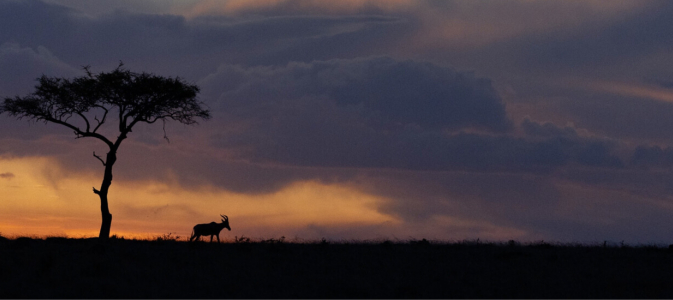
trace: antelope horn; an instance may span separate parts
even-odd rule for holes
[[[221,213],[221,216],[225,221],[229,219],[228,218],[226,215],[222,215]]]

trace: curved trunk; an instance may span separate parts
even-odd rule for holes
[[[94,193],[98,194],[100,198],[101,204],[102,223],[99,235],[99,239],[108,239],[110,234],[112,216],[110,213],[108,206],[108,193],[112,180],[112,168],[116,160],[116,150],[109,150],[111,151],[107,154],[107,158],[105,164],[105,169],[103,181],[101,187],[98,191],[94,189]]]

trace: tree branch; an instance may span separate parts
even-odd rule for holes
[[[85,72],[89,78],[93,78],[94,77],[90,70],[90,65],[85,65],[87,66],[82,66],[82,67],[85,71]]]
[[[164,138],[169,144],[170,142],[170,141],[168,137],[167,136],[165,126],[166,122],[165,119],[162,119],[163,126]]]
[[[104,166],[106,166],[106,164],[104,160],[99,156],[95,154],[95,150],[93,153],[93,156],[97,158],[103,165]]]
[[[105,112],[101,120],[98,120],[96,116],[94,117],[98,124],[94,129],[92,132],[95,133],[106,120],[107,115],[108,113],[108,109],[102,106],[96,106],[102,108]]]
[[[89,132],[90,128],[90,124],[88,120],[81,112],[77,112],[78,115],[81,116],[84,121],[85,121],[86,125],[86,132]],[[64,120],[67,122],[68,119]]]
[[[108,139],[104,136],[100,134],[93,132],[84,132],[80,129],[77,127],[71,124],[52,117],[44,117],[44,121],[48,121],[65,126],[72,129],[75,133],[78,138],[85,137],[94,137],[99,139],[104,142],[111,148],[112,148],[114,144]]]

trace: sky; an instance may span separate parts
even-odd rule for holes
[[[673,17],[673,2],[645,0],[562,1],[552,0],[458,1],[356,0],[338,1],[290,0],[0,0],[0,98],[31,94],[39,76],[73,77],[85,75],[83,65],[95,72],[111,71],[122,61],[128,70],[181,78],[202,88],[198,98],[210,109],[213,118],[192,126],[170,122],[166,123],[167,142],[161,124],[137,126],[120,147],[110,192],[111,234],[145,237],[168,234],[188,237],[194,224],[219,221],[219,214],[229,215],[232,231],[220,234],[225,241],[235,237],[346,240],[407,239],[518,241],[673,243]],[[106,153],[106,146],[98,140],[78,139],[65,126],[20,120],[0,114],[0,233],[4,236],[97,236],[101,220],[98,200],[91,188],[100,186],[104,169],[91,152]]]

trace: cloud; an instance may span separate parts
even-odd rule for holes
[[[86,15],[78,11],[95,11],[87,1],[70,1],[8,1],[2,3],[0,27],[13,29],[0,32],[0,41],[13,41],[32,48],[42,45],[64,61],[72,65],[113,66],[120,59],[130,65],[162,73],[177,73],[195,80],[223,63],[247,65],[283,65],[291,61],[310,61],[376,55],[423,58],[476,69],[490,78],[514,80],[520,79],[522,84],[530,84],[529,80],[577,70],[604,72],[612,66],[635,61],[632,57],[621,59],[626,55],[645,56],[665,52],[667,40],[656,37],[666,36],[671,6],[661,1],[613,1],[587,1],[568,3],[564,1],[509,1],[505,4],[476,1],[352,1],[329,3],[321,1],[208,1],[166,2],[148,1],[132,4],[124,0],[118,0],[111,4],[106,2],[104,12]],[[221,14],[223,7],[239,7],[233,11],[246,12],[239,15]],[[191,8],[211,15],[185,19],[184,14],[194,14]],[[126,11],[114,10],[125,5],[131,7]],[[608,41],[617,40],[618,48]]]
[[[635,166],[643,168],[662,169],[666,169],[670,170],[673,166],[673,148],[669,147],[662,148],[659,146],[649,146],[639,145],[635,150],[631,158],[631,163]]]
[[[655,175],[639,178],[647,173],[640,171],[620,169],[619,171],[596,168],[578,168],[567,166],[547,174],[504,172],[478,172],[462,171],[426,172],[391,170],[368,170],[363,172],[354,181],[361,190],[389,200],[378,207],[380,211],[399,220],[401,225],[394,230],[377,228],[375,232],[384,232],[399,237],[432,237],[445,236],[453,239],[474,238],[503,240],[514,239],[523,241],[548,240],[578,242],[626,241],[630,243],[664,242],[670,240],[665,231],[659,229],[672,223],[667,216],[673,211],[665,196],[670,194],[670,181],[668,193],[661,184],[671,177],[650,181]],[[410,232],[422,232],[427,235],[421,236]],[[657,192],[649,193],[650,188]]]
[[[668,128],[673,128],[673,121],[670,117],[673,113],[673,103],[641,97],[634,97],[629,95],[601,94],[594,93],[591,98],[589,96],[565,99],[556,103],[557,112],[580,127],[588,129],[596,133],[618,139],[635,141],[637,143],[668,143],[673,137],[673,132]]]
[[[78,73],[76,69],[65,63],[55,56],[45,47],[39,46],[34,49],[29,47],[21,47],[18,43],[6,42],[0,45],[0,80],[0,95],[7,96],[22,95],[32,91],[32,86],[35,82],[35,79],[42,75],[53,76],[71,76]]]
[[[352,169],[330,170],[318,168],[309,168],[289,167],[259,164],[233,159],[223,150],[210,148],[196,136],[171,136],[171,143],[164,142],[153,144],[138,140],[135,129],[133,134],[123,143],[118,153],[118,159],[114,167],[115,178],[131,182],[149,180],[179,186],[188,189],[200,189],[206,187],[212,187],[223,190],[247,194],[271,193],[295,182],[312,180],[328,184],[343,183],[354,177],[357,171]],[[50,135],[27,140],[4,138],[0,144],[0,157],[20,158],[43,157],[59,163],[56,167],[65,173],[63,177],[85,174],[91,178],[91,185],[98,186],[102,177],[103,167],[99,161],[92,156],[93,151],[100,155],[109,151],[102,142],[92,139],[75,139],[70,135]],[[199,130],[190,127],[191,133],[196,134]]]
[[[5,179],[10,180],[16,176],[13,173],[9,172],[3,172],[5,173],[0,173],[0,179]]]
[[[656,85],[648,84],[643,84],[623,82],[595,82],[589,83],[587,88],[616,95],[628,97],[649,99],[673,103],[673,90],[671,90],[671,86],[667,86],[668,82],[659,80],[654,82]]]
[[[673,113],[673,91],[666,87],[666,79],[646,79],[639,78],[635,81],[607,81],[575,78],[566,80],[561,84],[547,85],[543,83],[538,87],[528,91],[537,90],[516,100],[508,103],[508,111],[514,120],[524,118],[523,125],[526,117],[541,120],[548,120],[560,124],[570,123],[596,136],[601,136],[631,144],[631,149],[640,144],[670,146],[673,133],[669,128],[673,127],[673,123],[670,117]]]
[[[331,2],[308,0],[297,1],[277,0],[262,0],[244,1],[238,0],[222,1],[207,0],[203,1],[195,1],[186,5],[178,5],[172,10],[178,14],[182,14],[190,17],[214,15],[266,14],[276,15],[279,14],[328,14],[333,15],[342,14],[373,13],[397,12],[407,9],[411,9],[418,5],[415,1],[403,0],[347,0],[336,2]]]
[[[74,75],[81,75],[82,72],[64,62],[57,57],[48,49],[42,46],[37,46],[36,48],[24,47],[16,43],[10,42],[0,43],[0,102],[6,97],[24,96],[32,92],[37,78],[43,75],[62,77],[70,77]],[[48,128],[44,126],[35,126],[37,123],[20,122],[13,118],[4,115],[0,117],[0,138],[5,138],[9,137],[25,139],[36,139],[45,134],[53,134],[59,132],[52,128]],[[0,152],[2,152],[2,147],[0,147]]]
[[[565,167],[580,166],[603,169],[616,170],[623,168],[623,163],[614,153],[615,145],[609,142],[586,138],[569,138],[561,136],[526,138],[472,134],[445,135],[435,132],[410,131],[374,140],[359,139],[345,145],[333,144],[322,144],[323,140],[318,140],[309,150],[301,146],[309,142],[300,141],[303,132],[297,132],[297,136],[288,136],[275,141],[275,146],[267,144],[245,144],[252,151],[240,153],[236,148],[212,148],[197,134],[202,128],[190,128],[196,136],[180,135],[171,138],[171,143],[150,144],[139,141],[134,134],[122,145],[115,168],[115,178],[131,182],[152,180],[191,189],[207,187],[247,194],[271,193],[299,181],[313,180],[326,184],[344,184],[358,180],[369,181],[359,177],[370,170],[385,169],[391,172],[459,172],[531,174],[546,176]],[[30,156],[47,156],[56,158],[61,164],[60,168],[72,174],[94,174],[92,185],[98,185],[103,168],[91,152],[105,153],[105,146],[94,140],[73,140],[68,136],[51,136],[29,141],[13,140],[0,147],[6,155],[17,157]],[[244,131],[242,135],[253,135],[255,131]],[[217,126],[213,123],[200,127]],[[381,151],[370,151],[374,146]],[[418,189],[409,187],[415,194]]]
[[[0,32],[0,42],[11,42],[35,49],[42,45],[61,60],[73,66],[91,65],[94,71],[114,67],[119,60],[124,61],[127,66],[157,73],[183,77],[194,81],[211,72],[220,64],[265,65],[283,64],[295,60],[308,61],[336,56],[352,57],[373,52],[369,46],[384,47],[388,44],[392,33],[404,30],[402,21],[394,16],[369,15],[351,16],[324,16],[304,15],[260,17],[256,16],[236,17],[211,17],[188,20],[179,15],[163,14],[146,14],[120,10],[91,16],[83,14],[75,8],[36,1],[0,2],[0,27],[13,29]],[[350,54],[344,55],[346,49]]]
[[[205,97],[221,99],[213,108],[223,114],[221,119],[231,121],[221,124],[224,130],[214,137],[213,143],[219,147],[254,151],[249,159],[284,162],[302,165],[355,166],[385,166],[398,160],[403,163],[419,155],[400,160],[407,153],[403,152],[409,146],[417,148],[411,139],[425,140],[442,137],[441,129],[477,128],[499,132],[507,131],[511,126],[505,115],[504,106],[487,79],[475,78],[472,74],[459,72],[427,63],[394,60],[382,57],[349,60],[318,61],[311,63],[293,63],[281,68],[245,68],[226,66],[202,81]],[[228,132],[227,128],[245,128]]]
[[[252,68],[246,69],[234,66],[223,66],[215,73],[201,81],[205,96],[211,98],[220,98],[218,105],[244,114],[245,106],[256,106],[262,110],[270,106],[288,104],[293,101],[328,102],[345,111],[350,109],[369,119],[380,118],[382,123],[408,125],[412,124],[434,129],[454,129],[473,127],[500,132],[508,130],[511,126],[505,115],[504,106],[488,79],[479,78],[468,72],[460,72],[428,63],[409,61],[398,61],[385,57],[373,57],[347,60],[315,61],[311,63],[291,63],[284,67],[274,68]]]
[[[653,83],[657,85],[666,89],[673,89],[673,80],[655,79],[649,79],[648,81]]]
[[[578,136],[577,132],[574,128],[570,127],[565,127],[561,128],[553,124],[548,122],[541,124],[530,120],[527,118],[520,124],[525,134],[530,136],[537,137],[556,137],[577,138]]]
[[[529,137],[517,138],[508,133],[512,126],[505,113],[502,101],[487,79],[474,77],[471,73],[460,72],[428,63],[395,60],[382,57],[348,60],[319,61],[311,63],[294,63],[281,68],[246,68],[225,66],[201,82],[207,97],[220,99],[213,107],[221,131],[212,137],[212,145],[229,150],[236,157],[258,163],[277,163],[298,166],[413,169],[420,170],[527,170],[556,167],[570,163],[618,168],[623,163],[612,153],[614,146],[611,141],[579,137],[573,128],[558,128],[550,124],[540,124],[527,120],[521,125]],[[490,133],[469,133],[474,129],[485,130]]]
[[[116,11],[127,11],[136,13],[157,14],[163,14],[170,13],[173,8],[190,4],[195,1],[191,0],[170,1],[160,0],[144,0],[140,1],[130,0],[116,0],[100,1],[78,0],[45,0],[42,2],[56,4],[71,8],[74,10],[79,11],[91,16],[98,16],[102,14],[108,14],[113,13]]]
[[[578,81],[610,78],[614,80],[626,80],[631,81],[635,78],[661,74],[657,69],[670,67],[670,54],[664,50],[672,46],[671,40],[663,37],[671,36],[671,19],[668,17],[673,9],[673,5],[666,1],[620,1],[616,3],[617,9],[598,12],[605,3],[600,1],[584,7],[586,2],[570,4],[559,1],[534,1],[536,4],[518,12],[532,17],[521,16],[521,21],[510,16],[492,21],[484,21],[485,26],[491,26],[497,33],[500,28],[493,24],[503,19],[505,23],[503,32],[507,32],[507,23],[522,27],[524,30],[505,38],[479,46],[477,51],[472,47],[456,55],[462,59],[470,61],[472,65],[490,73],[513,72],[520,74],[523,80],[517,84],[517,88],[525,90],[532,80],[548,84],[571,78],[576,80],[564,88],[572,90],[574,83]],[[540,31],[538,26],[526,26],[529,19],[535,19],[542,24],[546,23],[552,27]],[[438,39],[434,49],[441,48],[442,43],[447,43],[445,39]],[[545,6],[555,13],[541,13],[547,9],[541,9],[536,5]],[[554,16],[555,20],[547,21],[546,16]],[[513,81],[517,79],[502,73]]]

